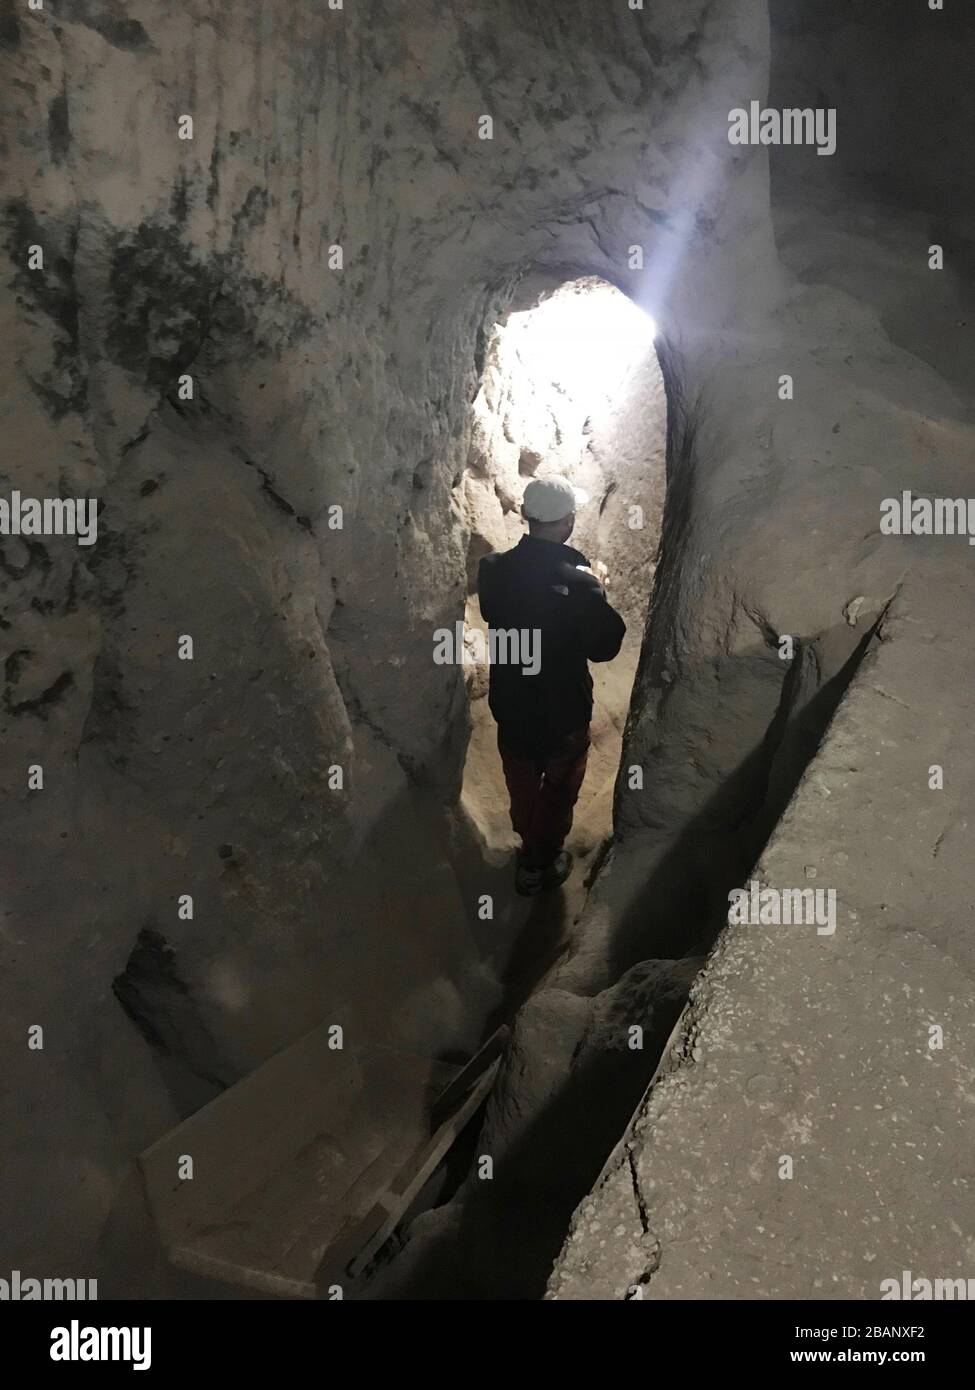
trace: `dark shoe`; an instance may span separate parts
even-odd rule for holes
[[[517,893],[523,896],[534,896],[544,892],[552,891],[562,885],[571,873],[573,858],[570,852],[562,850],[550,865],[543,867],[533,867],[527,864],[520,855],[518,860],[515,885]]]

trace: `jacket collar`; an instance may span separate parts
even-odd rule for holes
[[[526,553],[543,560],[547,559],[557,562],[588,566],[589,562],[585,555],[573,547],[565,544],[525,534],[520,538],[519,547],[523,547]]]

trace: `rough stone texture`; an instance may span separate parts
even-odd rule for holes
[[[589,501],[579,509],[571,543],[594,562],[600,560],[608,567],[612,600],[638,638],[642,633],[653,576],[665,494],[666,403],[662,375],[652,345],[630,357],[618,353],[625,373],[603,380],[598,371],[600,355],[612,350],[612,327],[606,327],[607,342],[595,337],[574,342],[580,364],[565,377],[559,371],[568,353],[557,337],[571,327],[564,305],[578,302],[601,305],[608,315],[622,292],[604,282],[584,280],[543,290],[539,304],[505,315],[488,344],[481,388],[474,400],[471,445],[461,498],[471,536],[468,554],[469,585],[476,585],[477,566],[483,554],[515,544],[526,529],[519,510],[524,487],[535,474],[562,474],[587,493]]]
[[[731,621],[702,643],[721,653],[715,662],[695,660],[691,606],[709,591],[661,576],[656,652],[637,684],[649,699],[632,717],[625,755],[651,758],[653,795],[642,803],[619,787],[617,807],[625,832],[580,928],[581,950],[555,983],[587,989],[645,950],[712,933],[727,905],[725,889],[744,880],[846,680],[855,682],[755,873],[767,884],[836,887],[840,921],[833,939],[802,928],[727,928],[697,986],[658,1079],[590,1197],[581,1204],[548,1291],[555,1298],[879,1297],[882,1278],[970,1276],[975,1243],[972,1221],[972,955],[965,920],[969,812],[964,771],[973,753],[962,692],[972,679],[958,632],[969,611],[971,549],[959,538],[881,538],[879,502],[907,487],[928,496],[967,496],[973,438],[970,242],[956,215],[954,172],[889,132],[935,134],[916,104],[929,79],[949,88],[935,125],[941,153],[957,134],[951,115],[968,90],[951,55],[972,20],[956,13],[941,31],[896,6],[893,30],[869,24],[864,6],[844,7],[843,21],[858,21],[868,66],[884,53],[887,69],[871,84],[850,60],[849,34],[831,28],[835,8],[798,18],[795,6],[772,5],[778,54],[772,90],[779,104],[834,104],[847,138],[837,170],[806,169],[797,150],[774,159],[775,227],[782,262],[797,278],[786,288],[775,341],[779,364],[797,377],[797,401],[768,411],[757,457],[766,459],[764,500],[727,538],[739,559],[717,567],[731,580]],[[747,639],[750,626],[769,643],[785,631],[804,639],[791,680],[774,680],[772,653]],[[782,688],[776,716],[751,730],[764,680]],[[857,644],[891,599],[874,655]],[[932,240],[951,246],[944,274],[926,268]],[[945,791],[929,789],[929,767],[945,766]],[[945,1028],[944,1051],[929,1048],[931,1024]],[[779,1179],[781,1154],[795,1158],[794,1180]],[[842,55],[846,60],[813,69],[813,54]],[[869,173],[877,184],[852,190],[850,175]]]
[[[821,93],[859,144],[850,168],[827,177],[812,150],[778,151],[775,160],[777,254],[762,259],[767,294],[740,301],[733,328],[702,337],[694,268],[678,278],[680,312],[661,350],[670,407],[668,502],[649,635],[637,676],[616,796],[617,840],[576,927],[573,957],[547,981],[552,999],[598,995],[641,961],[709,948],[727,915],[727,889],[746,880],[866,652],[872,627],[895,599],[900,619],[885,628],[907,684],[892,697],[926,716],[916,776],[902,796],[903,753],[838,823],[821,805],[776,878],[785,886],[806,886],[807,870],[838,887],[860,916],[896,909],[903,931],[923,933],[932,916],[927,892],[864,877],[856,892],[833,871],[838,852],[875,856],[885,870],[912,859],[929,764],[939,760],[942,722],[948,717],[954,767],[967,766],[966,675],[954,666],[957,631],[939,614],[968,612],[964,582],[950,577],[971,558],[963,540],[880,536],[880,500],[905,488],[935,496],[966,496],[973,414],[967,242],[954,233],[943,279],[927,268],[933,226],[954,227],[950,218],[852,195],[844,175],[861,169],[871,148],[859,116],[870,96],[849,68],[841,85]],[[971,989],[953,937],[899,959],[845,922],[833,948],[753,931],[721,945],[686,1024],[722,1041],[652,1091],[627,1154],[621,1154],[580,1212],[551,1289],[561,1298],[626,1297],[633,1283],[668,1296],[878,1296],[863,1269],[874,1251],[897,1271],[942,1260],[954,1273],[970,1248],[971,1222],[958,1216],[970,1194],[970,1130],[957,1105],[969,1086],[966,1045]],[[912,983],[932,993],[956,1035],[933,1089],[915,1006],[894,991]],[[876,1128],[861,1112],[863,1076],[840,1088],[837,1037],[853,1039],[884,1078]],[[963,777],[949,798],[932,803],[939,825],[916,861],[918,880],[941,830],[938,858],[967,822]],[[582,1132],[595,1091],[573,1070],[554,1100],[566,1136]],[[513,1263],[523,1227],[505,1192],[494,1204],[493,1250],[484,1262]],[[756,1163],[802,1142],[811,1125],[815,1161],[793,1189]],[[827,30],[808,22],[808,49],[787,48],[773,82],[785,104],[800,64],[816,59]],[[857,1243],[843,1233],[875,1211],[873,1189],[890,1182],[884,1241]],[[742,268],[720,220],[708,262],[716,286],[725,287]],[[917,1145],[930,1186],[916,1223],[911,1216],[910,1143]],[[857,766],[880,757],[885,744],[877,718],[860,721]],[[957,916],[968,855],[959,845],[939,936]],[[947,1186],[957,1200],[955,1227],[942,1243],[934,1221],[935,1192]],[[837,1193],[845,1191],[850,1150],[867,1175],[837,1220]],[[810,1059],[807,1090],[796,1096],[787,1059],[768,1065],[768,1056]],[[760,1110],[740,1098],[752,1073],[770,1076]],[[733,181],[724,207],[748,205],[762,225],[766,209]],[[798,1256],[808,1233],[824,1252],[807,1280]],[[941,73],[949,68],[958,25],[934,41]],[[863,1018],[859,1005],[875,981],[884,1024]],[[765,94],[755,69],[728,108]],[[844,1141],[823,1138],[833,1113],[848,1126]],[[904,81],[914,50],[901,47],[893,84]],[[782,372],[794,376],[795,400],[777,395]],[[795,638],[795,660],[780,660],[778,638]],[[914,197],[933,186],[920,160]],[[944,669],[930,661],[930,644],[944,645]],[[643,789],[629,786],[629,767],[643,768]],[[503,1112],[515,1104],[499,1090],[492,1103]],[[894,1125],[904,1149],[889,1149]]]
[[[481,556],[516,545],[527,528],[519,512],[523,490],[534,473],[561,473],[588,494],[589,501],[579,508],[571,543],[592,561],[607,566],[610,601],[624,616],[628,631],[618,659],[593,667],[594,701],[587,772],[567,846],[579,862],[576,874],[588,872],[584,859],[602,846],[611,835],[613,789],[651,589],[665,494],[666,405],[662,375],[652,345],[628,340],[624,351],[614,343],[612,309],[633,308],[616,287],[591,279],[552,285],[531,277],[520,285],[516,303],[540,300],[505,316],[488,341],[482,386],[475,398],[468,468],[459,487],[459,506],[469,530],[467,628],[487,632],[474,591]],[[497,730],[487,704],[488,666],[480,660],[465,670],[472,720],[460,803],[488,860],[508,863],[519,842],[511,828],[506,790],[496,743]],[[565,303],[588,303],[590,316],[580,327],[565,317]],[[618,365],[620,373],[600,371],[607,362]]]
[[[432,629],[461,617],[468,537],[450,502],[467,458],[471,409],[488,332],[528,267],[607,276],[664,312],[665,276],[626,272],[627,247],[639,241],[652,265],[693,264],[693,315],[676,306],[688,332],[721,333],[741,304],[764,295],[770,246],[762,157],[743,159],[724,139],[728,96],[762,60],[766,20],[760,4],[658,3],[652,11],[509,0],[472,12],[433,2],[332,11],[323,5],[197,4],[170,11],[136,0],[124,14],[67,0],[53,12],[4,7],[7,283],[2,326],[14,371],[5,389],[9,488],[101,498],[100,541],[88,555],[66,538],[11,553],[3,593],[8,685],[4,724],[5,976],[14,1006],[5,1020],[8,1102],[19,1124],[4,1123],[5,1261],[83,1267],[134,1153],[199,1100],[198,1087],[229,1081],[322,1016],[364,1031],[410,1011],[429,979],[470,974],[472,898],[458,894],[436,798],[458,790],[467,716],[458,671],[431,664]],[[147,930],[163,937],[182,1008],[188,995],[198,1045],[168,1082],[111,990]],[[712,262],[716,240],[731,245],[742,272],[731,281]],[[26,1027],[46,1024],[45,1052],[26,1052]],[[26,765],[44,763],[44,792],[26,791]],[[44,274],[25,269],[29,245],[45,247]],[[194,921],[177,919],[175,897],[194,893]],[[326,783],[334,763],[348,772],[342,799]],[[194,662],[176,660],[177,636],[192,633]],[[493,115],[494,140],[476,138],[480,114]],[[181,373],[195,377],[192,402],[175,393]],[[193,141],[176,138],[181,114],[195,120]],[[740,195],[727,206],[723,175],[734,172]],[[329,529],[331,506],[345,508],[343,531]]]
[[[936,594],[913,569],[893,615],[884,623],[880,651],[870,655],[754,873],[762,884],[836,888],[838,906],[835,936],[819,935],[814,926],[729,927],[694,989],[658,1079],[591,1197],[581,1205],[550,1284],[549,1297],[595,1299],[652,1298],[879,1298],[886,1277],[969,1278],[975,1254],[972,1153],[975,1136],[975,1017],[967,891],[952,856],[972,852],[966,793],[954,776],[975,752],[971,728],[955,718],[950,694],[973,678],[971,654],[957,645],[946,613],[967,599],[969,557],[963,544],[938,562],[944,590]],[[928,790],[928,767],[937,760],[947,768],[945,791]],[[911,649],[923,624],[924,685]],[[793,1176],[782,1178],[782,1158],[792,1158]],[[916,739],[919,722],[931,733],[924,745]],[[931,1028],[943,1029],[943,1048]]]
[[[13,368],[4,386],[5,491],[102,499],[98,546],[84,552],[67,539],[3,545],[4,982],[3,1266],[87,1273],[136,1153],[200,1100],[324,1017],[364,1034],[387,1026],[435,1051],[469,1044],[494,999],[479,967],[473,903],[498,880],[467,857],[455,817],[468,721],[461,673],[431,663],[431,632],[462,617],[470,539],[457,499],[489,332],[529,274],[606,277],[654,312],[669,409],[668,496],[657,585],[622,762],[644,768],[643,791],[618,783],[616,845],[576,934],[576,952],[520,1024],[493,1115],[546,1115],[580,1146],[556,1181],[531,1264],[506,1283],[538,1187],[520,1177],[501,1123],[494,1203],[452,1204],[423,1223],[451,1246],[430,1285],[540,1293],[567,1222],[650,1079],[651,1057],[614,1090],[605,1046],[577,1052],[560,1090],[545,1048],[565,1056],[577,1021],[595,1018],[625,976],[657,1024],[678,1010],[689,959],[711,946],[727,886],[744,876],[784,808],[861,653],[864,630],[899,593],[881,685],[914,714],[890,736],[928,762],[963,763],[968,672],[951,616],[969,612],[964,542],[880,539],[878,502],[907,485],[964,494],[972,443],[970,316],[950,292],[971,256],[943,209],[967,185],[951,159],[906,155],[896,172],[924,213],[852,206],[810,149],[777,157],[770,213],[768,151],[728,145],[727,112],[768,92],[769,20],[764,0],[647,0],[641,12],[610,0],[497,0],[489,6],[288,4],[96,5],[70,0],[37,14],[6,1],[0,14],[7,178],[2,332]],[[862,882],[841,885],[860,916],[830,943],[728,936],[700,990],[704,1064],[673,1080],[687,1098],[633,1156],[641,1191],[668,1145],[673,1183],[688,1184],[682,1139],[712,1174],[749,1172],[757,1151],[736,1084],[769,1075],[789,1106],[758,1130],[763,1158],[788,1140],[811,1160],[791,1189],[844,1290],[864,1289],[863,1252],[834,1222],[837,1180],[853,1183],[846,1232],[868,1219],[877,1184],[889,1183],[901,1221],[911,1209],[902,1151],[880,1140],[928,1133],[918,1164],[932,1185],[959,1183],[961,1051],[932,1060],[916,1049],[921,987],[956,1035],[964,1027],[956,930],[970,859],[962,774],[953,782],[937,858],[946,886],[936,912],[915,884],[892,904],[868,869],[910,863],[924,779],[897,793],[905,763],[881,743],[883,697],[857,728],[856,765],[887,768],[841,829],[865,859]],[[619,1297],[626,1278],[659,1289],[762,1289],[817,1289],[759,1233],[734,1243],[764,1267],[713,1259],[703,1203],[726,1200],[699,1176],[643,1229],[630,1171],[614,1166],[601,1192],[630,1205],[597,1233],[589,1216],[557,1277],[562,1296]],[[845,1102],[838,1113],[863,1174],[847,1174],[842,1145],[815,1159],[836,1051],[822,1018],[881,1067],[879,1126]],[[928,71],[944,84],[970,20],[903,6],[878,79],[908,93],[922,23]],[[821,78],[853,133],[849,174],[868,169],[886,130],[867,120],[868,84],[831,59]],[[937,1245],[927,1189],[902,1237],[877,1248],[886,1258],[959,1260],[960,1184]],[[776,82],[835,52],[823,25],[776,2],[786,37]],[[819,810],[802,854],[784,826],[772,866],[834,865],[834,833]],[[765,1164],[727,1218],[740,1236],[757,1206],[787,1200]],[[741,967],[744,995],[728,1016],[707,1003],[724,962]],[[761,1058],[764,1036],[810,1061],[809,1081]],[[881,902],[920,936],[882,951]],[[701,1081],[737,1128],[702,1134]],[[952,269],[932,282],[926,246],[942,226]],[[586,1130],[594,1085],[607,1098],[606,1123]],[[43,763],[44,792],[26,790],[26,766]],[[783,632],[799,639],[791,666],[775,650]],[[45,1026],[44,1052],[26,1050],[27,1027]],[[26,270],[29,246],[45,247],[44,273]],[[795,401],[777,397],[780,373],[795,376]],[[176,659],[181,633],[194,635],[194,661]],[[175,138],[182,113],[194,115],[194,141]],[[460,1234],[465,1284],[449,1282]],[[175,914],[182,892],[194,893],[194,920]],[[628,270],[631,245],[644,246],[646,271]],[[176,395],[180,373],[193,373],[194,400]],[[327,785],[333,764],[347,771],[342,795]],[[476,138],[480,115],[494,117],[494,140]],[[498,889],[498,930],[512,912]]]
[[[631,970],[614,987],[591,999],[554,989],[542,989],[520,1010],[499,1078],[476,1140],[476,1163],[467,1181],[448,1203],[411,1224],[403,1253],[373,1281],[367,1296],[374,1301],[408,1296],[421,1299],[530,1299],[542,1296],[546,1274],[558,1252],[577,1195],[591,1183],[647,1082],[701,961],[650,961]],[[637,1047],[631,1031],[635,1023],[643,1030]]]

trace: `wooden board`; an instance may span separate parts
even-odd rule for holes
[[[478,1052],[457,1074],[436,1099],[433,1108],[433,1119],[437,1121],[449,1114],[458,1104],[467,1091],[490,1065],[497,1058],[502,1054],[510,1035],[509,1026],[502,1024],[491,1036]]]
[[[173,1264],[198,1274],[284,1297],[315,1297],[318,1271],[328,1250],[353,1221],[361,1221],[397,1180],[405,1155],[429,1142],[431,1106],[460,1069],[378,1047],[336,1051],[328,1047],[328,1028],[322,1026],[277,1055],[147,1149],[140,1158],[148,1198],[164,1248]],[[180,1165],[192,1158],[193,1178],[180,1179]]]
[[[490,1092],[500,1065],[500,1057],[496,1057],[467,1089],[466,1096],[450,1115],[399,1169],[389,1186],[365,1217],[349,1223],[326,1254],[318,1273],[318,1283],[340,1282],[344,1271],[354,1278],[359,1275],[396,1228],[409,1206],[450,1149],[460,1133]]]

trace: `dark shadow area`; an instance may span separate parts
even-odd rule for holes
[[[646,956],[707,952],[726,921],[729,890],[743,882],[760,855],[818,749],[833,716],[876,635],[882,614],[858,641],[840,668],[820,685],[813,697],[797,709],[796,694],[803,684],[803,667],[819,669],[817,650],[824,642],[823,637],[797,645],[795,658],[783,683],[780,703],[763,740],[716,791],[698,815],[689,822],[621,920],[613,940],[613,970],[616,975]],[[845,640],[853,635],[839,627],[831,634]]]
[[[562,1085],[503,1157],[490,1183],[471,1175],[448,1213],[452,1219],[412,1255],[407,1242],[400,1271],[391,1266],[374,1295],[383,1299],[464,1300],[540,1300],[576,1207],[590,1190],[650,1083],[700,964],[727,920],[728,890],[745,880],[784,811],[877,634],[883,612],[858,639],[848,627],[801,644],[783,684],[780,702],[764,738],[715,792],[662,859],[620,923],[612,943],[613,979],[640,965],[671,970],[654,993],[649,1015],[642,1018],[646,1042],[643,1052],[626,1050],[624,1028],[609,1046],[604,1032],[580,1043]],[[818,653],[840,641],[853,647],[837,670],[802,705],[796,705],[803,672],[818,671]]]
[[[707,418],[706,404],[699,395],[688,395],[682,354],[671,337],[658,333],[655,346],[666,395],[666,492],[653,584],[623,739],[624,749],[631,724],[640,715],[651,687],[663,685],[661,677],[671,652],[674,621],[684,577],[683,561],[689,538],[698,469],[709,464],[711,452],[702,427]],[[620,789],[618,783],[614,800],[614,827],[618,822]]]
[[[839,669],[821,685],[807,702],[797,708],[796,697],[810,671],[819,672],[821,650],[832,639],[850,642],[854,633],[841,627],[806,642],[799,642],[783,684],[779,706],[763,739],[708,800],[700,812],[690,820],[618,922],[612,938],[612,978],[616,978],[638,960],[708,952],[727,919],[728,891],[746,880],[815,755],[838,706],[861,665],[882,621],[883,613],[859,639]],[[652,786],[652,767],[647,774]]]
[[[444,815],[443,802],[430,791],[410,785],[380,806],[360,849],[337,867],[330,893],[336,908],[319,940],[300,944],[302,970],[283,982],[269,976],[261,983],[283,1025],[275,1054],[324,1021],[339,1020],[345,1029],[347,1047],[383,1041],[392,1054],[462,1065],[500,1023],[511,1018],[564,948],[570,910],[561,892],[533,900],[515,896],[513,867],[490,868],[461,820]],[[255,1067],[237,1065],[231,1033],[227,1055],[217,1049],[212,1028],[214,1001],[201,992],[209,962],[187,960],[154,928],[146,928],[112,989],[119,1003],[145,1039],[173,1102],[174,1123],[198,1111]],[[168,1265],[146,1204],[138,1165],[133,1166],[103,1231],[99,1268],[120,1297],[253,1298],[245,1288],[187,1274]],[[410,1206],[412,1215],[450,1199],[468,1172],[483,1118],[483,1105],[459,1132],[446,1157]],[[493,899],[493,918],[481,921],[477,904],[485,895]],[[255,1149],[262,1143],[262,1112],[255,1111],[252,1130]],[[369,982],[360,971],[363,957],[377,963]],[[385,1147],[396,1151],[399,1133],[390,1126]],[[411,1142],[399,1137],[404,1164],[411,1158]],[[235,1018],[244,1036],[250,1024],[247,1010]],[[163,1136],[150,1133],[141,1142],[148,1145]]]
[[[656,995],[651,1017],[644,1018],[645,1050],[627,1050],[625,1025],[620,1024],[615,1047],[609,1048],[583,1040],[563,1086],[500,1161],[490,1182],[470,1177],[450,1211],[457,1217],[413,1259],[407,1244],[400,1270],[394,1265],[365,1297],[386,1300],[541,1300],[553,1264],[563,1244],[573,1211],[592,1186],[650,1082],[662,1050],[684,1004],[693,967],[682,978],[678,973]]]
[[[801,169],[803,178],[831,180],[837,172],[853,180],[861,197],[868,191],[890,196],[907,206],[943,207],[948,188],[957,208],[970,208],[975,197],[975,171],[970,160],[957,159],[957,132],[971,130],[975,116],[975,85],[958,80],[958,54],[975,49],[975,12],[971,5],[948,3],[936,13],[914,0],[818,0],[814,6],[803,0],[769,0],[771,50],[769,107],[834,108],[838,116],[836,151],[832,156],[801,162],[798,151],[772,147],[772,185],[785,170]]]
[[[210,1101],[237,1078],[205,1023],[190,988],[180,974],[175,951],[152,925],[142,928],[124,969],[112,982],[113,992],[124,1012],[148,1043],[178,1115],[184,1118]]]

